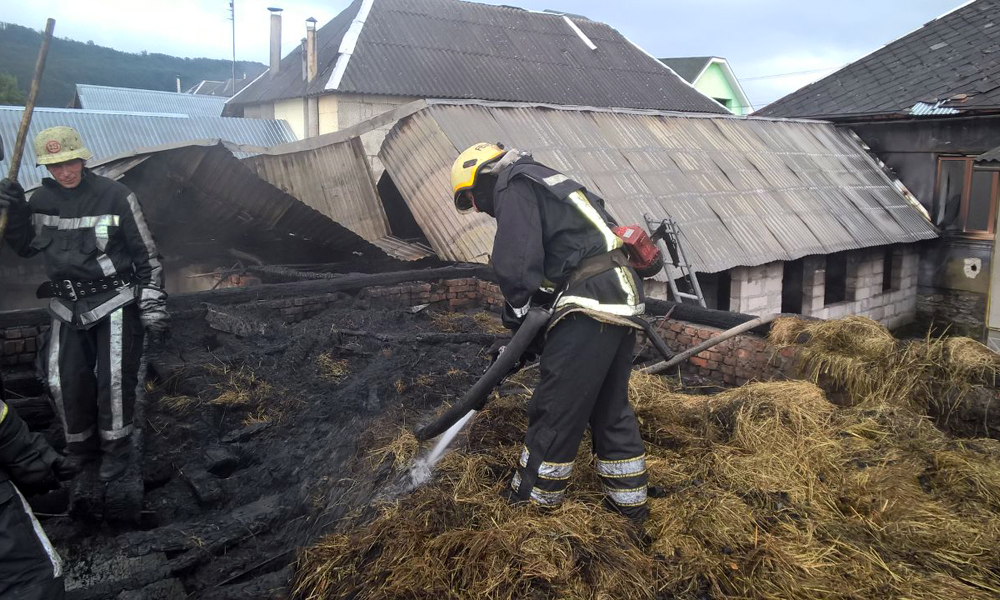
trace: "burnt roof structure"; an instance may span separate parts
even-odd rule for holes
[[[937,232],[899,181],[891,180],[854,134],[831,123],[628,110],[429,100],[412,103],[386,138],[379,156],[440,259],[484,263],[492,250],[495,221],[481,214],[458,214],[452,207],[448,172],[459,151],[480,140],[498,140],[532,153],[541,162],[568,175],[607,199],[611,212],[620,223],[643,223],[644,213],[658,220],[671,215],[682,227],[686,253],[698,271],[711,272],[840,251],[936,238]]]
[[[690,86],[667,67],[606,24],[575,16],[453,0],[357,0],[317,32],[317,76],[310,85],[303,82],[301,46],[282,59],[278,73],[272,79],[267,72],[230,100],[229,106],[253,104],[332,93],[357,93],[426,98],[476,99],[720,113],[725,109]]]
[[[762,116],[840,119],[892,115],[933,115],[1000,110],[1000,0],[976,0],[966,4],[843,68],[774,102],[754,113]]]

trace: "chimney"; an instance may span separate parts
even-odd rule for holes
[[[315,79],[317,72],[317,58],[316,35],[316,26],[317,20],[312,17],[306,20],[307,32],[307,81],[311,83]]]
[[[177,93],[181,93],[182,91],[180,74],[176,75],[176,89]]]
[[[301,52],[302,82],[306,82],[308,76],[307,69],[307,39],[302,37],[301,42]]]
[[[279,73],[281,58],[281,8],[269,7],[270,14],[270,53],[269,78],[273,78]]]

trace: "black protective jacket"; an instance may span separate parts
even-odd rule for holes
[[[50,446],[40,434],[30,432],[23,420],[4,402],[0,399],[0,482],[12,481],[20,488],[28,490],[44,490],[56,488],[58,484],[51,465],[59,458],[59,454]]]
[[[85,168],[82,181],[76,188],[66,189],[50,178],[43,179],[41,188],[35,191],[28,206],[12,211],[6,239],[21,257],[43,255],[50,280],[91,281],[133,272],[138,282],[137,286],[108,290],[75,301],[53,298],[48,307],[53,316],[75,328],[88,328],[121,306],[140,300],[141,306],[165,302],[162,266],[154,243],[135,195],[123,184],[94,174]]]
[[[640,278],[629,266],[620,266],[575,283],[567,288],[565,284],[583,260],[613,251],[622,246],[622,241],[610,229],[616,224],[605,209],[603,199],[586,190],[584,186],[529,158],[523,158],[500,172],[495,186],[492,210],[497,221],[497,230],[493,248],[492,261],[499,285],[511,311],[519,318],[526,314],[533,296],[540,290],[554,289],[559,292],[553,324],[570,312],[583,312],[601,321],[636,327],[628,318],[644,312],[644,297]]]

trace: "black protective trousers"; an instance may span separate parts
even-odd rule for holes
[[[535,390],[528,408],[529,424],[519,466],[511,484],[515,498],[549,506],[557,505],[562,501],[585,428],[590,425],[597,467],[609,506],[636,521],[648,517],[645,452],[636,417],[628,401],[628,389],[635,338],[635,329],[603,323],[577,312],[564,318],[548,332],[540,363],[540,382]]]
[[[129,450],[133,424],[133,415],[144,334],[137,305],[131,304],[117,309],[88,329],[75,329],[53,318],[47,353],[47,377],[49,389],[66,434],[67,455],[94,456],[100,452],[112,456],[119,456]]]
[[[64,596],[61,559],[55,551],[24,498],[11,481],[1,481],[0,486],[0,600],[61,600]]]

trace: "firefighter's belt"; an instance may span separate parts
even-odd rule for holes
[[[95,280],[55,280],[46,282],[40,285],[36,292],[36,298],[59,298],[73,301],[85,297],[129,287],[138,281],[134,273],[121,273]]]
[[[566,281],[565,289],[570,289],[578,283],[602,273],[618,267],[626,267],[630,265],[629,260],[623,249],[618,248],[609,252],[583,259]]]

